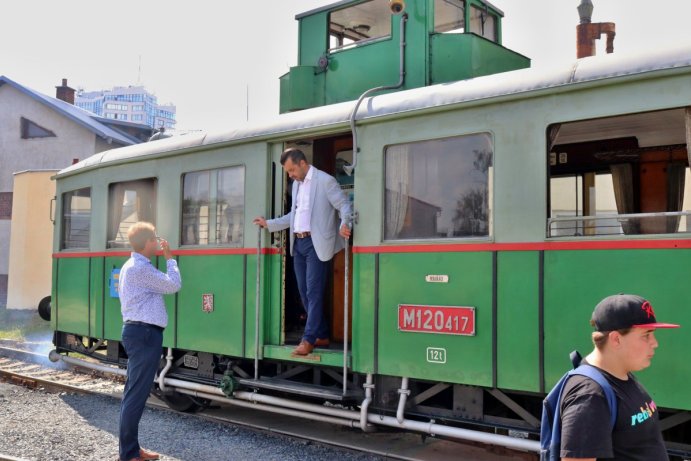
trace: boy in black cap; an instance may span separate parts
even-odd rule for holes
[[[676,328],[680,325],[657,322],[651,303],[637,295],[617,294],[604,299],[596,306],[590,323],[595,329],[591,337],[596,348],[583,360],[599,369],[612,387],[617,398],[617,418],[613,430],[610,424],[610,410],[602,388],[590,378],[576,375],[570,378],[564,387],[561,403],[562,434],[560,455],[562,460],[579,459],[594,460],[599,459],[655,461],[668,459],[659,424],[658,410],[654,401],[632,374],[649,366],[658,344],[653,331],[659,328]]]

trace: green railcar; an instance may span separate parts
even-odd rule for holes
[[[114,288],[119,268],[128,256],[125,231],[134,220],[150,220],[170,242],[184,281],[180,293],[166,297],[170,323],[164,334],[163,387],[157,392],[175,408],[190,409],[206,399],[236,400],[250,399],[277,407],[294,406],[308,418],[321,414],[362,429],[374,423],[462,438],[457,429],[474,427],[492,443],[535,450],[542,398],[569,366],[568,353],[574,349],[589,351],[589,318],[595,304],[610,293],[631,292],[647,297],[666,321],[691,326],[691,309],[685,287],[691,277],[689,151],[691,144],[691,47],[641,56],[609,56],[579,60],[573,66],[549,70],[527,69],[370,97],[356,113],[357,146],[353,146],[350,118],[354,103],[347,102],[281,115],[269,124],[243,127],[218,135],[188,135],[107,151],[58,173],[51,323],[58,353],[84,352],[110,364],[127,365],[120,342],[121,316]],[[290,209],[289,183],[279,164],[280,153],[288,146],[299,146],[315,166],[336,176],[353,201],[355,213],[349,256],[341,253],[334,259],[327,306],[333,344],[304,357],[292,356],[301,321],[285,233],[270,235],[251,224],[254,216],[277,217]],[[640,374],[661,410],[670,450],[688,453],[691,368],[684,356],[691,348],[691,337],[683,330],[663,333],[651,368]],[[356,167],[350,177],[343,166]]]

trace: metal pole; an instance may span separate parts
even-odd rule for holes
[[[254,379],[259,380],[259,334],[260,330],[259,326],[260,318],[260,299],[261,267],[261,247],[262,227],[258,226],[257,252],[256,273],[256,288],[255,299],[256,303],[255,308],[255,338]]]
[[[345,396],[347,392],[348,362],[348,347],[349,309],[349,286],[348,282],[349,278],[349,237],[345,237],[345,253],[344,276],[344,306],[343,310],[344,314],[343,345],[343,380],[342,395]],[[347,226],[351,227],[350,222]]]

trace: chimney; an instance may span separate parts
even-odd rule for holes
[[[600,38],[603,34],[607,36],[606,53],[613,53],[613,43],[615,35],[615,24],[611,22],[605,23],[591,23],[593,7],[592,0],[581,0],[581,4],[577,8],[580,18],[580,22],[577,28],[577,58],[592,56],[596,54],[595,40]]]
[[[66,102],[70,104],[74,105],[75,97],[75,89],[71,88],[72,87],[67,86],[67,79],[63,77],[61,86],[56,86],[56,98]]]

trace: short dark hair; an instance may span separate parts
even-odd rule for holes
[[[298,164],[302,160],[307,162],[306,156],[300,149],[292,147],[285,150],[280,157],[280,162],[283,166],[289,157],[293,163]]]

